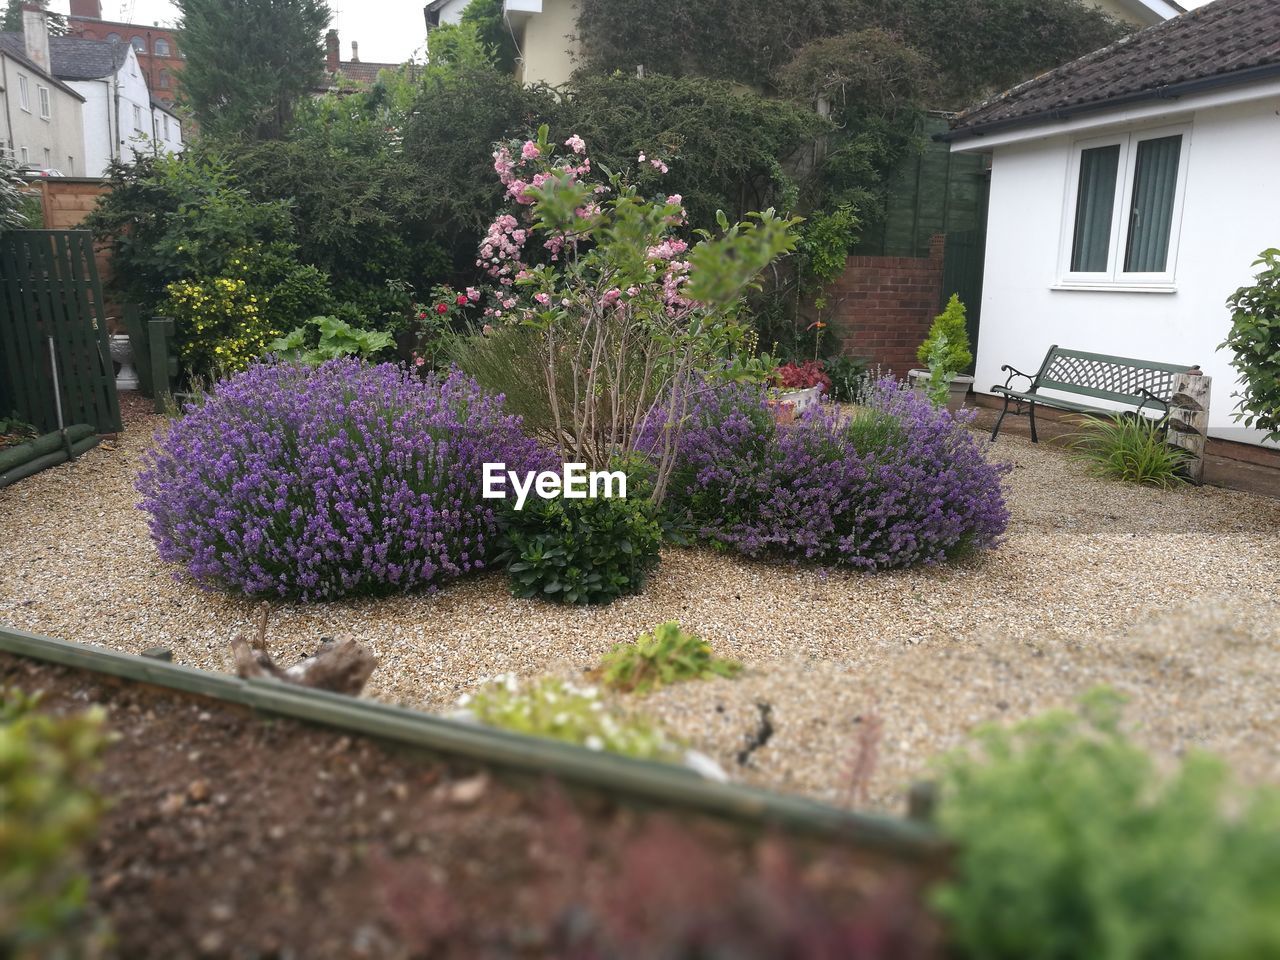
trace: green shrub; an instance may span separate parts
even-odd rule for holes
[[[1257,274],[1255,285],[1239,288],[1227,302],[1232,311],[1232,327],[1229,337],[1219,348],[1233,351],[1232,365],[1241,376],[1244,388],[1238,396],[1236,420],[1243,421],[1246,427],[1268,431],[1267,440],[1280,442],[1280,249],[1272,248],[1263,252],[1252,266],[1264,268]]]
[[[658,561],[662,535],[651,504],[641,497],[602,497],[579,499],[542,499],[532,495],[521,510],[511,511],[505,535],[503,555],[514,595],[523,598],[539,597],[559,602],[581,604],[610,602],[620,596],[639,592]]]
[[[364,359],[373,359],[394,346],[393,336],[385,332],[359,329],[334,316],[318,316],[268,345],[268,351],[289,360],[296,360],[315,367],[328,360],[354,355]]]
[[[857,402],[860,390],[867,381],[868,367],[866,358],[843,355],[837,355],[822,359],[822,363],[825,371],[831,380],[831,399],[838,402],[849,403]]]
[[[1071,448],[1076,459],[1086,464],[1090,472],[1096,475],[1143,485],[1168,488],[1184,482],[1182,472],[1190,457],[1188,451],[1169,445],[1165,439],[1165,428],[1157,426],[1147,418],[1118,415],[1113,417],[1087,417],[1076,420],[1082,429],[1071,441]]]
[[[1174,960],[1181,958],[1280,957],[1280,795],[1271,790],[1247,794],[1229,789],[1222,765],[1203,755],[1190,755],[1169,777],[1158,774],[1151,758],[1118,731],[1120,697],[1101,689],[1084,698],[1080,713],[1057,712],[1010,729],[989,727],[980,733],[981,751],[963,751],[946,758],[938,822],[957,844],[954,876],[935,897],[961,955],[996,960],[1103,958]]]
[[[266,351],[268,346],[282,331],[272,326],[266,315],[267,297],[257,295],[242,276],[223,276],[214,278],[175,281],[165,288],[169,297],[161,308],[164,314],[175,319],[175,341],[184,366],[191,373],[202,376],[216,372],[236,372],[246,368]]]
[[[966,369],[973,360],[966,324],[966,311],[957,294],[952,294],[943,312],[935,317],[927,337],[917,350],[917,360],[929,367],[931,374],[935,373],[933,363],[939,363],[942,373],[954,375]],[[930,360],[934,353],[938,354],[936,359]],[[938,349],[939,341],[943,346]]]
[[[559,740],[585,747],[643,759],[674,761],[680,759],[681,749],[658,730],[641,719],[618,716],[607,711],[595,688],[579,688],[560,680],[542,679],[523,691],[512,674],[495,678],[474,694],[463,697],[459,703],[483,723],[523,734]]]
[[[635,641],[616,645],[603,661],[600,673],[605,684],[615,689],[645,693],[663,686],[686,680],[736,676],[742,669],[741,663],[715,656],[709,644],[697,636],[682,630],[677,622],[666,622],[650,633],[642,633]]]
[[[0,690],[0,956],[21,958],[76,956],[88,950],[99,934],[85,908],[88,878],[82,867],[81,848],[93,835],[103,802],[85,783],[105,740],[102,729],[104,713],[99,709],[62,717],[36,711],[38,699],[13,690]]]

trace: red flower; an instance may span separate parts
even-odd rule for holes
[[[448,312],[448,306],[444,303],[436,305],[436,313],[442,315]]]
[[[468,302],[467,297],[463,294],[459,294],[456,298],[455,303],[459,306],[465,306]]]

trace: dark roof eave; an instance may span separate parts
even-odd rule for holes
[[[1091,113],[1140,102],[1177,99],[1187,95],[1228,86],[1242,85],[1280,76],[1280,63],[1270,63],[1232,72],[1157,87],[1103,100],[1062,107],[1058,107],[1025,115],[982,122],[936,134],[933,139],[943,142],[953,142],[963,139],[980,137],[990,133],[1052,121],[1065,121],[1081,114]]]

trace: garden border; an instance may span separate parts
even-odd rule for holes
[[[95,434],[92,426],[85,424],[75,424],[62,431],[53,431],[0,451],[0,489],[43,470],[75,459],[99,443],[102,437]]]
[[[528,773],[551,776],[639,801],[684,808],[749,824],[780,826],[793,832],[830,836],[896,859],[922,861],[945,859],[951,845],[929,825],[915,820],[852,812],[810,800],[742,785],[712,782],[678,766],[591,751],[574,745],[451,720],[405,708],[267,680],[247,680],[154,659],[44,637],[0,624],[0,652],[127,679],[248,707],[260,711]]]

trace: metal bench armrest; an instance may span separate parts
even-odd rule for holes
[[[1147,406],[1149,401],[1157,405],[1161,408],[1162,412],[1161,421],[1165,419],[1169,416],[1170,406],[1168,402],[1161,398],[1145,387],[1139,387],[1137,392],[1144,397],[1143,403],[1139,404],[1136,412],[1140,415]]]
[[[1022,377],[1028,381],[1028,390],[1035,384],[1035,377],[1020,371],[1010,365],[1006,364],[1001,366],[1001,372],[1008,372],[1004,385],[1004,389],[1009,389],[1012,381],[1015,377]]]

